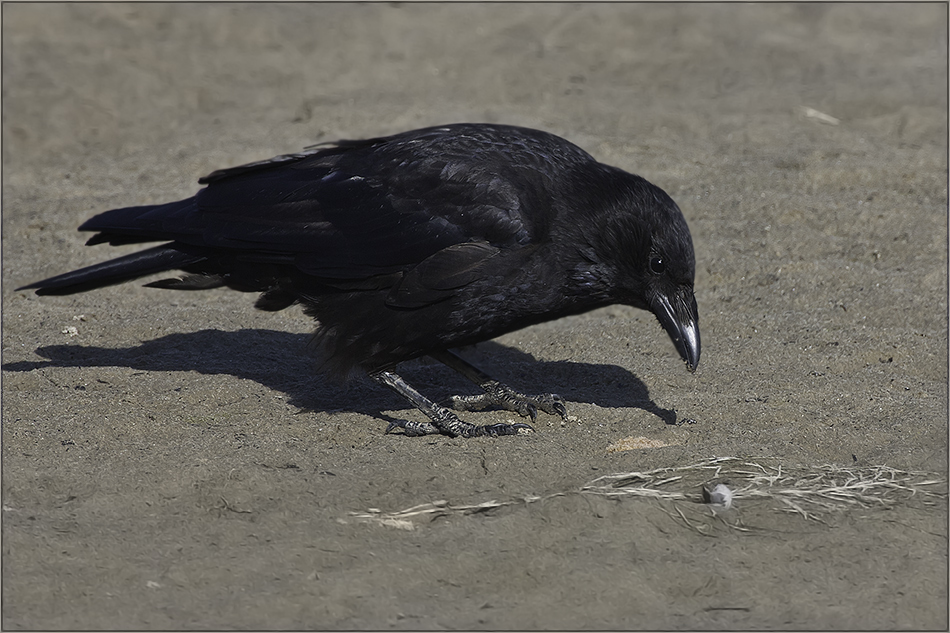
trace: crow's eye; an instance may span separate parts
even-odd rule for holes
[[[662,258],[657,256],[655,256],[650,259],[649,266],[652,273],[657,274],[662,274],[665,270],[666,265]]]

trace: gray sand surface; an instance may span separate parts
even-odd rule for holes
[[[947,5],[859,5],[428,5],[8,4],[3,5],[3,628],[282,629],[947,628],[947,511],[945,479],[947,472]],[[474,440],[386,435],[387,418],[422,418],[395,395],[365,380],[340,385],[314,374],[306,343],[314,325],[297,308],[270,315],[253,310],[253,296],[223,291],[180,293],[129,284],[71,297],[38,298],[14,287],[134,249],[85,246],[75,228],[94,212],[191,196],[204,173],[334,139],[372,136],[456,121],[504,122],[549,130],[664,188],[682,207],[694,235],[703,354],[698,373],[690,375],[651,314],[618,306],[518,331],[463,352],[488,372],[524,391],[555,390],[569,401],[569,421],[541,414],[531,437]],[[793,474],[792,490],[829,463],[865,479],[876,465],[913,472],[914,496],[866,490],[865,503],[798,504],[808,518],[772,495],[737,497],[734,509],[715,516],[701,502],[699,484],[716,474],[707,470],[655,487],[684,498],[608,497],[579,490],[600,475],[686,466],[732,455]],[[472,388],[438,363],[406,363],[404,377],[436,399]],[[440,499],[450,504],[429,515],[383,516]],[[664,447],[606,450],[625,437]],[[506,421],[511,413],[464,413],[478,423]],[[457,507],[490,501],[508,504],[467,514]],[[724,476],[739,489],[741,466]]]

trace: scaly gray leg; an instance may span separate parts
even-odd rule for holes
[[[536,395],[525,395],[492,378],[454,353],[446,350],[429,354],[431,357],[445,364],[476,384],[484,390],[485,394],[473,395],[456,395],[448,399],[447,404],[456,410],[463,411],[481,410],[493,406],[517,413],[523,417],[530,417],[532,421],[536,421],[538,409],[550,414],[557,414],[564,420],[566,416],[565,401],[558,395],[549,393]]]
[[[401,420],[391,422],[386,432],[390,432],[397,428],[402,428],[407,436],[418,436],[441,433],[453,437],[460,436],[464,437],[514,435],[528,433],[534,431],[529,425],[521,423],[515,424],[499,424],[478,426],[462,421],[451,411],[426,398],[407,383],[398,375],[390,371],[381,371],[370,374],[373,379],[400,394],[431,419],[431,423],[424,423]]]

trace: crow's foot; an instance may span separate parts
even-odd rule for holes
[[[419,436],[441,434],[453,437],[495,437],[507,435],[525,435],[533,432],[533,428],[529,425],[523,423],[511,424],[498,424],[478,426],[459,420],[456,416],[454,424],[441,426],[431,423],[423,423],[404,420],[394,420],[389,423],[385,433],[391,433],[401,428],[406,436]]]
[[[463,421],[453,412],[423,396],[392,371],[381,371],[371,375],[375,380],[389,387],[406,398],[432,421],[425,423],[402,420],[395,420],[390,422],[386,432],[389,433],[400,427],[407,436],[421,436],[435,434],[441,434],[453,437],[479,437],[483,436],[494,437],[506,435],[518,435],[533,432],[533,427],[523,423],[509,424],[496,424],[479,426]]]
[[[490,380],[480,384],[486,393],[475,395],[458,395],[450,397],[445,403],[457,411],[473,411],[482,410],[489,407],[496,407],[517,413],[523,417],[529,417],[532,421],[536,420],[538,410],[554,415],[558,415],[563,419],[567,418],[565,400],[558,395],[549,393],[534,395],[523,394],[495,380]]]
[[[486,393],[472,396],[465,395],[453,396],[446,401],[446,405],[461,411],[481,410],[490,407],[496,407],[517,413],[523,417],[529,417],[532,421],[536,420],[538,409],[550,414],[557,414],[563,419],[567,418],[565,400],[558,395],[550,393],[531,395],[523,394],[492,378],[484,372],[448,350],[443,350],[430,353],[432,357],[450,367],[483,389]]]

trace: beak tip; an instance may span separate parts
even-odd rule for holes
[[[681,344],[681,354],[690,373],[695,373],[697,369],[700,358],[700,342],[698,326],[693,322],[681,329],[680,338],[678,342]]]
[[[695,373],[700,359],[701,347],[696,303],[691,292],[688,292],[688,300],[682,299],[672,302],[665,296],[659,296],[654,304],[653,312],[669,335],[690,373]]]

